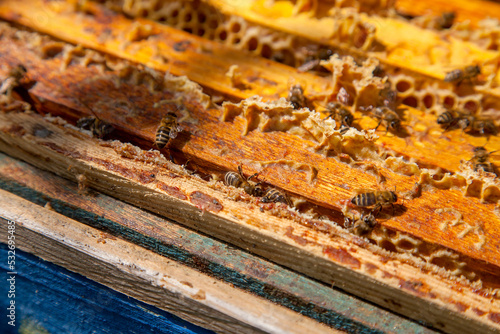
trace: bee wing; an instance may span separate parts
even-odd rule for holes
[[[176,138],[178,133],[178,127],[176,126],[172,126],[170,129],[169,133],[169,137],[172,139]]]
[[[314,59],[316,60],[311,60],[306,62],[297,68],[298,72],[305,72],[309,71],[313,69],[320,64],[320,60],[318,59]]]

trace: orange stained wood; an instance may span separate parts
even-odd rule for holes
[[[437,16],[445,12],[456,12],[456,21],[470,21],[473,25],[477,25],[478,22],[488,17],[493,18],[500,19],[500,3],[496,3],[492,1],[478,0],[458,0],[452,1],[442,0],[424,1],[402,0],[397,0],[395,6],[398,11],[412,15],[435,15]]]
[[[163,71],[178,75],[185,75],[192,80],[226,95],[241,98],[257,95],[273,100],[281,96],[286,96],[291,82],[300,83],[306,88],[305,94],[318,98],[330,94],[331,79],[298,72],[293,68],[258,57],[249,57],[246,53],[230,49],[221,45],[151,21],[139,20],[144,25],[151,25],[155,38],[123,44],[123,36],[131,31],[132,22],[121,15],[111,13],[97,6],[93,8],[94,16],[75,13],[74,8],[66,3],[53,2],[45,8],[39,0],[28,0],[15,6],[9,6],[10,1],[0,2],[0,16],[50,34],[68,42],[82,45]],[[389,133],[385,136],[385,129],[381,126],[377,133],[380,137],[377,142],[380,146],[389,148],[405,156],[414,158],[423,166],[436,166],[449,171],[457,171],[462,161],[471,159],[473,146],[484,146],[491,151],[500,146],[500,138],[494,136],[489,139],[467,135],[459,130],[453,130],[445,133],[437,126],[436,117],[408,107],[403,122],[413,135],[406,137],[397,137]],[[235,64],[239,67],[238,71],[249,89],[237,89],[226,76],[230,64]],[[366,129],[374,128],[377,123],[365,114],[358,112],[355,123]],[[147,53],[156,47],[156,44],[167,61],[159,61],[157,56]],[[179,43],[183,45],[183,52],[177,51]],[[19,53],[13,59],[22,59],[23,54]],[[98,37],[104,34],[107,38]]]
[[[168,145],[177,150],[183,151],[187,158],[192,158],[200,165],[205,165],[223,172],[235,169],[241,162],[246,176],[258,171],[254,163],[284,159],[315,167],[318,172],[317,179],[310,181],[306,171],[297,171],[278,164],[272,164],[263,168],[259,176],[271,185],[306,198],[311,202],[330,209],[338,215],[344,201],[349,200],[358,188],[380,189],[384,188],[392,190],[396,187],[398,194],[410,190],[417,180],[417,176],[403,176],[383,167],[379,171],[388,179],[384,185],[379,185],[375,176],[336,160],[314,152],[315,143],[304,140],[296,136],[280,132],[264,133],[253,131],[242,137],[243,119],[238,117],[232,122],[219,122],[221,111],[214,109],[204,110],[196,102],[187,102],[192,118],[197,119],[198,123],[183,123],[184,131]],[[71,64],[65,72],[59,72],[61,59],[57,58],[42,61],[36,51],[23,49],[22,43],[3,39],[0,48],[6,62],[15,65],[20,61],[30,65],[28,71],[39,84],[31,91],[34,95],[45,100],[44,104],[51,113],[71,119],[91,112],[77,100],[82,99],[97,112],[100,118],[115,125],[121,131],[130,135],[130,139],[138,138],[152,146],[157,125],[163,113],[176,110],[174,105],[168,105],[163,108],[154,108],[153,104],[161,98],[168,99],[173,98],[171,93],[152,95],[145,86],[134,87],[124,84],[117,89],[110,78],[99,78],[100,72],[95,68]],[[403,205],[397,207],[396,216],[387,220],[380,220],[383,225],[405,232],[423,239],[455,250],[469,257],[479,259],[500,266],[500,240],[494,236],[500,234],[500,218],[494,214],[494,204],[483,204],[476,198],[463,196],[459,190],[432,190],[413,200],[405,200]],[[475,230],[462,236],[464,224],[441,230],[443,221],[455,219],[452,214],[435,211],[441,208],[453,208],[463,213],[465,219]],[[116,109],[115,102],[121,100],[126,101],[130,98],[143,101],[139,108],[126,112]],[[406,141],[386,136],[384,140],[410,155],[414,154],[410,145],[406,146]],[[432,153],[437,147],[422,145],[428,155],[434,154],[435,161],[446,160],[439,157],[439,151]],[[369,117],[361,119],[362,124],[375,123]],[[460,157],[470,157],[462,153],[456,153]],[[483,236],[486,242],[480,246]],[[448,141],[438,138],[444,144]],[[168,155],[168,150],[163,150],[164,154]],[[463,142],[461,148],[468,146]]]
[[[343,46],[332,40],[334,33],[334,18],[328,17],[314,18],[309,13],[293,14],[294,2],[282,1],[271,2],[263,0],[235,1],[225,0],[209,0],[210,3],[225,13],[242,16],[247,20],[265,26],[309,39],[317,42],[347,49],[351,53],[363,54],[377,58],[383,63],[417,74],[442,81],[447,73],[452,69],[461,68],[469,64],[489,64],[493,66],[488,70],[499,78],[500,66],[500,52],[485,50],[471,43],[452,38],[444,40],[435,32],[415,26],[405,21],[386,17],[361,14],[361,21],[372,24],[376,29],[376,40],[384,46],[383,51],[371,51],[363,52],[353,47]],[[489,89],[482,89],[481,93],[500,97],[500,87]]]
[[[76,6],[65,2],[48,2],[41,0],[33,0],[21,1],[9,0],[0,2],[0,15],[3,19],[15,22],[66,41],[107,53],[120,58],[143,64],[154,69],[180,76],[184,75],[202,85],[224,93],[235,98],[246,98],[257,94],[266,99],[275,99],[286,96],[291,82],[300,83],[307,82],[306,91],[316,96],[330,90],[330,80],[305,73],[300,73],[290,67],[259,57],[251,57],[246,53],[236,52],[232,49],[173,28],[147,20],[137,19],[133,21],[89,2],[85,14],[74,11]],[[245,90],[234,88],[232,81],[225,75],[233,64],[239,67],[235,70],[244,78]]]

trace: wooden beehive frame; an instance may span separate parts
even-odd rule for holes
[[[327,283],[332,281],[349,291],[365,294],[372,300],[389,307],[387,296],[401,305],[396,311],[429,322],[446,330],[472,329],[476,326],[494,327],[499,308],[497,300],[490,304],[489,297],[474,292],[477,287],[419,260],[401,256],[392,256],[361,239],[351,236],[337,227],[304,217],[280,206],[262,214],[256,199],[232,193],[219,185],[202,181],[153,154],[148,161],[140,150],[118,144],[100,144],[70,129],[63,129],[38,116],[6,114],[2,116],[1,150],[69,178],[84,175],[88,185],[164,215],[174,217],[182,223],[246,248],[256,245],[253,251]],[[193,80],[236,101],[257,94],[269,100],[287,95],[289,76],[307,84],[307,94],[317,97],[331,88],[329,80],[296,72],[292,69],[263,60],[248,59],[244,54],[235,53],[217,45],[148,21],[139,24],[154,27],[144,38],[136,38],[138,30],[125,18],[113,15],[90,5],[93,16],[73,12],[74,7],[59,3],[45,9],[38,0],[16,4],[6,1],[0,7],[0,16],[64,40],[178,75],[186,75]],[[332,218],[340,220],[341,200],[351,198],[353,188],[378,188],[376,177],[310,150],[315,144],[285,133],[254,133],[242,138],[243,119],[235,118],[231,123],[218,121],[222,112],[192,98],[185,102],[192,118],[204,121],[186,125],[192,136],[182,144],[182,153],[208,171],[233,170],[243,160],[248,174],[260,171],[266,182],[313,203],[333,210]],[[494,204],[483,204],[475,197],[463,197],[460,190],[443,189],[425,193],[421,197],[404,204],[408,211],[400,216],[381,222],[385,227],[455,252],[487,282],[498,277],[498,240],[499,218],[493,212]],[[90,111],[77,100],[86,94],[97,97],[99,89],[104,88],[123,101],[131,98],[112,85],[121,77],[97,79],[96,89],[78,83],[100,75],[96,69],[69,65],[65,72],[57,73],[63,64],[60,59],[43,60],[37,53],[6,35],[2,48],[8,64],[29,63],[33,79],[40,83],[31,93],[43,101],[42,108],[71,119]],[[424,166],[441,167],[453,172],[459,171],[460,160],[469,160],[470,143],[477,146],[485,140],[464,135],[467,142],[452,137],[453,147],[447,151],[450,159],[444,161],[442,149],[449,147],[449,139],[435,139],[437,146],[418,145],[419,140],[382,136],[372,147],[387,147],[412,158]],[[103,99],[99,99],[99,117],[116,125],[121,132],[132,135],[139,144],[146,146],[153,141],[155,125],[140,126],[159,119],[161,110],[153,107],[154,102],[171,98],[178,92],[166,89],[138,111],[133,119],[122,117]],[[462,226],[443,231],[438,224],[428,224],[441,220],[444,203],[451,203],[455,207],[464,208],[464,222],[475,216],[485,223],[461,238]],[[408,192],[419,179],[416,175],[405,176],[385,167],[381,172],[387,180],[386,187]],[[241,89],[225,76],[230,65],[237,65],[246,83],[259,78],[256,84]],[[295,161],[313,167],[318,173],[313,179],[307,172],[281,167],[276,161]],[[432,127],[436,117],[409,108],[408,117],[418,117],[425,126]],[[277,151],[286,153],[281,156],[272,151],[251,152],[269,139],[275,142]],[[38,138],[35,130],[38,125],[53,133],[50,138]],[[133,96],[143,97],[150,94],[147,86],[133,88]],[[463,284],[463,294],[455,298],[449,283]],[[214,138],[225,143],[238,142],[238,150],[223,149]],[[264,172],[255,168],[254,161],[272,162]],[[111,25],[114,32],[104,42],[98,38]],[[420,305],[430,306],[430,311],[416,314],[413,310]],[[189,48],[181,51],[175,50],[177,42],[186,42]],[[374,121],[366,118],[359,122],[364,129]],[[130,196],[115,189],[137,189]],[[40,152],[51,159],[49,164],[39,159]],[[492,137],[487,145],[498,146],[498,138]],[[480,259],[485,262],[474,267],[474,259]],[[152,201],[143,201],[144,194],[150,194]],[[158,43],[158,36],[164,36],[165,44]],[[124,36],[129,36],[126,46],[122,43]],[[380,291],[374,291],[373,277]],[[43,14],[47,21],[34,19]],[[244,202],[234,202],[231,198],[241,198]],[[449,188],[436,182],[427,181],[431,184]],[[434,274],[421,274],[421,268]],[[206,213],[197,218],[198,209]],[[348,176],[352,179],[346,187],[345,180]],[[42,77],[50,72],[49,81]],[[181,206],[183,211],[172,211]]]

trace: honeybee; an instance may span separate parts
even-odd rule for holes
[[[475,147],[473,151],[474,151],[474,155],[472,159],[469,161],[473,161],[474,171],[484,170],[483,171],[491,173],[495,173],[495,167],[489,160],[489,155],[497,151],[490,152],[486,152],[488,151],[483,147]]]
[[[108,135],[114,130],[113,126],[105,122],[94,116],[86,117],[78,119],[76,124],[78,128],[86,129],[91,131],[93,136],[101,139]]]
[[[291,103],[294,109],[297,109],[305,107],[305,97],[303,93],[303,88],[298,84],[293,86],[292,86],[290,90],[288,95],[288,99]]]
[[[478,118],[472,116],[467,119],[468,123],[466,128],[468,128],[470,132],[474,133],[478,133],[482,135],[497,135],[498,133],[498,129],[493,121],[488,119],[484,119]]]
[[[468,66],[463,69],[457,69],[446,73],[444,80],[446,82],[450,82],[457,83],[457,85],[459,85],[465,80],[473,81],[471,80],[481,74],[481,68],[477,65],[471,65],[473,66]]]
[[[155,145],[158,149],[162,149],[166,146],[170,139],[173,139],[177,137],[178,132],[182,130],[177,123],[177,115],[172,112],[168,112],[162,119],[158,128],[156,132],[155,139]]]
[[[401,120],[398,114],[392,110],[387,107],[381,106],[383,107],[378,107],[374,109],[372,108],[366,109],[371,111],[371,116],[378,119],[380,121],[375,128],[375,131],[384,121],[386,128],[386,133],[390,130],[395,131],[399,131],[401,128]]]
[[[321,47],[316,50],[308,50],[307,53],[309,54],[302,65],[298,67],[298,72],[305,72],[313,70],[320,70],[320,60],[328,60],[333,54],[333,52],[330,48]]]
[[[371,231],[375,226],[377,222],[375,217],[371,212],[367,215],[362,215],[358,219],[354,220],[347,217],[344,218],[344,226],[352,233],[358,235],[362,235],[367,233]]]
[[[452,127],[457,125],[463,130],[470,125],[470,121],[468,115],[465,113],[454,110],[450,110],[440,114],[437,119],[438,124],[445,127],[445,131]]]
[[[101,120],[90,107],[81,101],[79,101],[83,104],[91,111],[94,116],[80,118],[76,123],[76,126],[80,128],[90,130],[93,137],[98,137],[96,138],[102,139],[108,135],[114,130],[113,126],[106,122]]]
[[[293,205],[291,201],[287,195],[276,189],[269,189],[261,199],[261,202],[266,203],[274,202],[278,202],[283,203],[291,207]]]
[[[244,174],[243,176],[241,165],[238,168],[238,173],[234,172],[227,172],[224,177],[224,183],[227,185],[232,186],[236,188],[242,188],[247,194],[255,196],[261,196],[263,192],[262,188],[260,187],[260,183],[255,184],[255,183],[249,181],[258,175],[258,172],[245,179]]]
[[[438,18],[437,19],[437,28],[441,30],[446,29],[450,29],[453,24],[456,16],[455,12],[445,12]]]
[[[327,104],[326,108],[330,113],[328,117],[332,117],[332,115],[334,119],[341,124],[341,128],[347,127],[348,128],[352,126],[352,123],[354,119],[354,117],[350,111],[344,107],[339,103],[335,102],[331,102]]]
[[[351,203],[357,206],[362,207],[374,207],[373,212],[378,212],[383,206],[387,205],[391,205],[394,215],[394,203],[397,202],[398,198],[395,192],[390,191],[359,190],[360,192],[356,196],[351,199]]]
[[[378,65],[373,69],[372,74],[375,77],[379,77],[381,78],[385,76],[385,72],[383,68],[379,65]]]
[[[382,105],[392,110],[395,110],[397,106],[396,104],[397,102],[397,92],[389,87],[386,87],[379,92],[379,105]]]

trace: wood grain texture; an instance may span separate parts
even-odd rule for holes
[[[167,259],[143,248],[67,218],[50,210],[42,208],[0,189],[0,198],[12,204],[9,208],[1,207],[0,217],[16,222],[16,240],[19,248],[32,253],[48,261],[62,266],[133,297],[177,315],[184,319],[220,333],[245,333],[284,332],[295,331],[300,334],[312,329],[319,333],[331,333],[336,331],[287,309],[241,291],[227,284]],[[1,233],[1,241],[6,243],[6,235]],[[2,225],[6,224],[6,220],[2,220]]]
[[[120,46],[123,41],[121,37],[133,23],[118,14],[100,13],[98,7],[94,10],[101,15],[107,15],[107,20],[85,17],[72,11],[64,12],[39,9],[36,1],[30,5],[16,6],[12,8],[0,5],[0,15],[17,22],[50,34],[72,43],[77,43],[113,55],[139,62],[156,69],[187,77],[203,85],[239,99],[248,97],[258,94],[265,99],[276,99],[287,95],[290,79],[305,84],[307,97],[318,101],[332,93],[331,80],[306,73],[301,73],[289,67],[260,58],[250,58],[247,54],[150,21],[143,20],[144,24],[153,25],[159,32],[154,39],[141,41],[129,47],[132,51],[123,50]],[[400,137],[385,134],[381,131],[377,133],[380,137],[377,142],[378,146],[390,148],[401,155],[416,159],[422,166],[437,167],[454,172],[458,171],[461,161],[471,159],[473,146],[484,146],[491,151],[500,146],[500,139],[496,136],[489,138],[488,142],[482,137],[465,134],[458,130],[454,130],[444,135],[436,122],[437,117],[408,107],[404,114],[405,125],[410,128],[412,136]],[[99,70],[72,68],[72,78],[65,78],[64,73],[58,74],[61,63],[58,58],[40,63],[40,55],[19,43],[5,39],[5,61],[14,66],[21,60],[26,63],[31,61],[34,66],[32,78],[45,85],[34,88],[33,93],[47,99],[56,97],[70,108],[77,108],[88,114],[89,110],[68,96],[76,94],[82,97],[89,93],[94,94],[104,91],[116,91],[118,101],[128,101],[131,97],[136,101],[146,94],[144,89],[137,89],[141,93],[132,95],[136,88],[129,87],[128,92],[119,91],[110,80],[99,80],[100,87],[86,77],[98,79],[101,74]],[[129,117],[123,119],[102,101],[97,101],[103,114],[101,117],[120,127],[128,127],[127,132],[143,138],[142,130],[156,131],[156,124],[151,119],[160,119],[159,110],[151,107],[158,100],[154,98],[146,103],[142,102],[136,109],[143,108],[145,113],[137,118]],[[226,76],[229,64],[238,66],[245,83],[254,82],[251,89],[240,90],[234,87]],[[137,50],[151,48],[156,45],[161,48],[160,52],[167,61],[165,64],[156,62],[150,55],[144,56]],[[360,128],[369,129],[376,127],[376,121],[357,111],[355,115]],[[97,36],[104,34],[112,26],[116,36],[110,38],[109,43],[102,43]],[[183,41],[192,46],[183,52],[174,51],[174,45]],[[29,15],[45,17],[50,24],[40,23]],[[51,76],[35,74],[39,71],[50,72]],[[220,118],[220,113],[213,111],[211,117]],[[86,103],[92,107],[97,108],[90,98]],[[182,61],[184,66],[172,66],[178,61]],[[141,116],[152,118],[145,123]],[[66,84],[61,81],[70,79],[72,84]],[[196,50],[212,50],[201,54]],[[65,110],[73,117],[78,117],[69,110]],[[112,117],[107,118],[107,112],[113,113]],[[62,26],[69,26],[70,31]],[[152,138],[148,133],[148,141]]]
[[[269,183],[312,202],[336,210],[331,214],[338,220],[343,201],[351,198],[355,189],[366,188],[376,189],[380,187],[376,177],[332,158],[327,158],[311,149],[314,143],[286,133],[253,131],[246,136],[241,136],[244,120],[238,117],[232,122],[219,122],[221,111],[214,109],[205,110],[196,103],[192,103],[189,112],[197,123],[183,123],[185,130],[170,146],[176,152],[180,152],[203,168],[208,166],[210,172],[236,170],[237,165],[244,161],[245,173],[251,174],[257,172]],[[99,111],[100,118],[113,124],[143,147],[150,148],[153,142],[157,123],[165,110],[152,107],[155,101],[172,98],[173,92],[165,92],[152,97],[130,111],[116,110],[115,101],[127,101],[132,97],[135,101],[150,94],[145,86],[134,87],[126,85],[116,88],[110,76],[104,77],[97,69],[71,65],[64,73],[59,72],[60,60],[56,58],[42,62],[35,52],[17,43],[4,39],[0,48],[3,52],[5,60],[14,65],[21,60],[32,65],[30,72],[37,85],[31,92],[47,105],[51,101],[50,113],[74,120],[90,111],[77,100],[82,98],[88,106]],[[383,225],[455,250],[471,258],[480,259],[498,266],[500,262],[498,254],[500,240],[494,237],[500,228],[499,219],[494,213],[495,203],[481,203],[480,198],[464,197],[460,190],[437,190],[430,192],[424,192],[423,196],[405,204],[405,212],[391,219],[380,221]],[[419,111],[408,112],[407,119],[414,118],[430,132],[423,143],[416,137],[400,138],[392,135],[382,136],[378,143],[382,147],[388,147],[425,166],[444,168],[451,171],[457,171],[461,160],[470,160],[471,143],[478,145],[485,139],[462,134],[457,129],[447,136],[437,131],[434,118]],[[479,249],[470,245],[479,242],[478,236],[471,233],[463,239],[458,238],[461,227],[451,229],[444,233],[440,228],[442,214],[435,211],[441,208],[450,206],[458,208],[472,226],[483,224],[487,243]],[[415,175],[405,176],[385,167],[377,171],[387,178],[385,189],[397,188],[398,192],[410,191],[419,178]],[[314,166],[318,171],[317,177],[312,184],[306,172],[284,168],[279,164],[272,164],[261,170],[254,169],[256,163],[284,159]],[[370,128],[376,125],[373,119],[364,116],[359,122],[363,127]],[[492,148],[499,144],[499,138],[490,138]],[[98,97],[104,90],[113,100]],[[487,270],[498,274],[497,267]]]
[[[94,140],[86,139],[69,129],[61,129],[39,118],[34,121],[33,116],[11,114],[2,116],[0,123],[9,129],[16,123],[27,129],[38,123],[53,133],[50,138],[37,139],[32,136],[19,137],[1,132],[0,150],[23,160],[71,179],[80,174],[85,174],[87,185],[144,208],[168,217],[201,231],[246,249],[327,283],[334,281],[335,285],[406,315],[426,321],[441,329],[448,331],[461,330],[465,332],[477,330],[478,326],[490,330],[498,326],[487,317],[478,317],[472,309],[488,310],[488,314],[496,314],[500,309],[497,302],[485,297],[475,289],[461,285],[459,295],[454,287],[459,283],[435,275],[423,274],[422,269],[400,260],[389,260],[387,253],[375,254],[366,249],[367,243],[338,230],[331,235],[315,232],[291,220],[275,217],[260,211],[256,205],[232,201],[219,191],[214,190],[198,179],[174,174],[161,168],[121,158],[109,147],[96,147]],[[222,209],[217,212],[202,211],[190,202],[168,194],[158,188],[161,183],[176,187],[191,197],[194,192],[201,192],[218,203]],[[141,175],[149,175],[154,171],[156,179],[149,181],[141,181]],[[464,312],[453,305],[469,305]]]
[[[293,76],[299,82],[309,82],[308,89],[312,95],[320,95],[329,89],[330,82],[307,73],[298,73],[289,67],[261,58],[248,58],[246,53],[235,53],[231,48],[222,48],[217,44],[167,26],[146,20],[135,20],[140,26],[148,25],[154,27],[151,35],[139,40],[129,41],[124,37],[133,30],[131,20],[95,5],[88,5],[96,11],[91,16],[75,12],[74,5],[65,2],[51,3],[47,6],[43,1],[36,0],[27,2],[3,1],[0,5],[0,15],[3,19],[14,21],[41,32],[51,35],[74,44],[79,44],[128,60],[145,64],[152,68],[177,75],[185,75],[198,83],[237,98],[246,98],[257,94],[269,100],[288,95],[289,78]],[[226,75],[231,65],[236,65],[242,75],[251,79],[245,81],[247,90],[236,89]],[[176,50],[177,43],[187,43],[188,47],[181,52]],[[207,69],[219,69],[208,76]],[[266,91],[261,88],[266,82],[269,87]]]
[[[16,248],[15,252],[16,284],[16,329],[22,333],[62,333],[85,334],[91,332],[132,334],[148,332],[162,334],[214,334],[214,332],[192,324],[170,313],[108,288],[79,274],[71,271]],[[6,323],[0,323],[0,332],[5,333],[12,333],[12,326]],[[0,243],[0,256],[7,258],[9,251],[8,245]],[[7,262],[0,262],[0,267],[6,273],[10,271]],[[3,307],[7,308],[9,300],[6,295],[0,302]],[[0,227],[4,227],[4,220],[0,216]]]
[[[51,124],[38,116],[12,113],[0,116],[0,150],[71,179],[83,175],[87,185],[200,230],[328,283],[332,281],[350,292],[366,295],[368,299],[406,315],[424,320],[445,331],[472,331],[477,325],[489,331],[497,328],[498,300],[493,289],[498,288],[499,266],[499,217],[494,211],[496,203],[482,203],[477,197],[464,197],[463,189],[434,189],[397,206],[396,215],[379,223],[391,233],[402,233],[422,243],[449,252],[482,280],[484,289],[452,276],[430,263],[423,264],[421,259],[389,253],[347,233],[336,225],[305,217],[273,204],[266,206],[257,199],[234,194],[220,184],[209,183],[188,175],[180,167],[169,163],[154,152],[135,154],[131,147],[125,148],[116,143],[99,143],[74,130]],[[185,101],[190,115],[196,122],[183,124],[185,130],[170,145],[170,152],[193,160],[200,172],[219,176],[243,162],[246,175],[257,171],[266,182],[306,201],[341,225],[343,204],[350,199],[357,188],[380,189],[376,176],[314,150],[316,143],[288,133],[251,131],[247,136],[241,136],[245,121],[240,116],[228,122],[219,122],[221,110],[202,108],[197,101]],[[148,150],[151,146],[157,122],[165,111],[175,111],[175,104],[153,109],[154,102],[171,98],[175,92],[166,90],[152,97],[146,87],[126,85],[116,87],[113,80],[102,78],[97,68],[70,64],[64,72],[58,72],[62,61],[58,58],[43,60],[33,51],[3,35],[2,54],[11,67],[21,61],[29,65],[29,72],[38,83],[31,93],[38,98],[40,110],[62,116],[71,121],[89,112],[78,100],[99,111],[99,117],[118,127],[117,138],[130,140]],[[256,92],[268,99],[286,95],[285,78],[297,72],[292,69],[263,60],[257,60],[206,41],[151,23],[162,37],[177,42],[193,41],[196,49],[182,54],[172,45],[161,52],[170,64],[191,59],[206,60],[204,69],[186,63],[175,70],[214,90],[238,100]],[[150,51],[155,37],[123,44],[123,37],[133,22],[120,16],[97,9],[92,15],[75,13],[70,6],[52,3],[48,9],[33,1],[33,6],[15,6],[9,1],[0,4],[0,16],[74,43],[78,42],[106,53],[146,64],[163,71],[168,70],[164,62],[157,63]],[[460,160],[469,160],[472,146],[484,145],[484,138],[475,138],[457,131],[445,135],[436,129],[435,116],[424,115],[410,108],[406,113],[410,137],[381,136],[375,147],[387,147],[425,167],[440,167],[456,173],[461,166]],[[410,191],[418,180],[417,175],[377,167],[376,171],[387,179],[383,187],[401,192]],[[249,90],[237,90],[225,76],[228,62],[251,70],[245,77],[258,76],[266,79]],[[458,210],[475,233],[469,233],[463,225],[442,228],[443,221],[454,216],[438,211],[444,208]],[[296,74],[296,78],[312,83],[311,97],[329,84],[312,75]],[[306,171],[287,168],[279,160],[312,166],[319,172],[313,181]],[[104,33],[111,25],[117,35],[103,41],[96,38],[95,33]],[[131,99],[138,104],[125,111],[115,101]],[[374,127],[374,120],[365,117],[357,122],[364,128]],[[492,136],[487,147],[493,151],[500,141]],[[38,136],[37,126],[48,130],[49,136]],[[36,20],[36,13],[49,18],[51,23]],[[60,28],[73,21],[68,34]],[[453,287],[458,285],[462,291],[458,296]],[[360,161],[366,168],[371,161]],[[264,163],[265,168],[257,168],[258,163]]]
[[[89,189],[83,195],[77,184],[4,155],[0,153],[0,188],[40,206],[47,207],[60,214],[128,241],[215,278],[233,285],[234,287],[266,299],[339,330],[361,333],[379,331],[386,333],[410,332],[415,333],[428,333],[432,331],[374,306],[307,278],[221,242],[204,236],[164,219],[112,198]],[[107,242],[104,233],[97,242]]]
[[[211,0],[207,1],[223,13],[242,16],[247,20],[276,30],[303,37],[318,43],[327,44],[335,47],[347,49],[349,54],[377,58],[382,63],[415,77],[423,76],[430,80],[435,80],[442,83],[447,71],[456,68],[461,68],[470,64],[492,64],[488,74],[494,74],[497,79],[495,88],[486,88],[474,87],[477,91],[496,98],[500,97],[500,89],[498,85],[500,52],[496,51],[484,50],[473,44],[456,39],[444,40],[435,32],[415,26],[401,20],[388,17],[372,15],[360,15],[361,21],[371,24],[375,29],[375,39],[383,47],[375,51],[368,50],[364,51],[348,46],[343,46],[335,41],[334,19],[328,16],[317,18],[309,13],[293,14],[294,2],[276,2],[272,4],[262,0],[241,1]],[[435,55],[428,50],[441,50]],[[494,11],[497,4],[489,4]],[[443,84],[452,89],[454,84]],[[317,15],[324,15],[323,11]],[[412,40],[407,40],[410,35]]]

